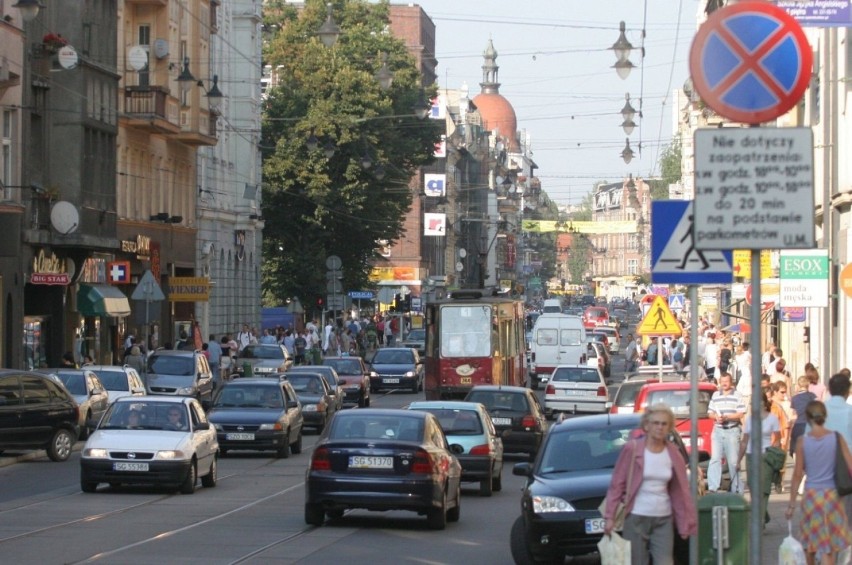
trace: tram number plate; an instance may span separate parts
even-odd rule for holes
[[[350,456],[349,461],[349,468],[366,469],[393,469],[393,457],[359,456]]]
[[[604,531],[605,520],[602,518],[598,518],[594,519],[585,519],[585,533],[590,534],[603,533]]]
[[[464,385],[468,385],[472,384],[472,378],[470,377],[460,377],[460,384]]]
[[[494,425],[511,425],[511,418],[502,418],[498,417],[496,418],[492,418],[492,421]]]
[[[253,433],[227,433],[226,436],[226,440],[231,441],[252,441],[256,438]]]
[[[113,465],[113,471],[122,471],[137,472],[141,471],[145,472],[149,471],[149,467],[148,463],[137,463],[115,462]]]

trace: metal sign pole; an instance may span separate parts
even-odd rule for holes
[[[697,285],[689,285],[688,290],[690,301],[690,344],[689,348],[690,380],[690,399],[697,400],[699,395],[698,378],[698,358],[695,348],[698,342],[698,308]],[[690,414],[690,450],[689,459],[690,471],[690,486],[693,499],[698,501],[698,402],[692,400],[689,404]],[[692,535],[689,548],[689,563],[698,563],[698,537]]]
[[[752,302],[750,312],[752,335],[752,391],[750,435],[751,451],[748,462],[751,473],[749,484],[751,498],[750,551],[750,565],[761,565],[761,546],[764,516],[761,510],[762,494],[761,460],[762,450],[761,442],[762,430],[761,412],[762,408],[761,367],[762,352],[761,341],[761,300],[760,277],[760,250],[751,250],[751,276]],[[798,488],[795,484],[790,488]]]

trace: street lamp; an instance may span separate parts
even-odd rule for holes
[[[191,86],[193,84],[197,82],[195,78],[192,74],[189,69],[189,65],[190,61],[189,57],[185,57],[183,61],[183,67],[180,73],[177,78],[177,80],[182,91],[187,91]]]
[[[374,76],[382,91],[387,91],[392,85],[394,77],[387,64],[387,54],[383,52],[380,55],[382,65],[381,67]]]
[[[615,54],[617,61],[613,67],[621,79],[626,79],[634,66],[629,60],[630,53],[633,48],[632,44],[628,41],[625,34],[626,26],[624,20],[619,23],[620,33],[618,39],[611,47]]]
[[[624,160],[625,164],[629,164],[632,160],[634,156],[634,152],[631,148],[629,141],[629,138],[626,138],[626,144],[624,148],[621,153],[622,159]]]
[[[335,22],[332,13],[332,3],[330,2],[326,4],[327,10],[327,17],[325,21],[318,31],[317,34],[324,45],[330,48],[335,44],[340,34],[340,29]]]
[[[414,104],[413,109],[414,114],[420,119],[425,119],[428,115],[431,109],[431,103],[426,99],[424,89],[421,87],[419,91],[417,99]]]
[[[635,110],[630,103],[630,97],[628,92],[625,96],[626,101],[624,106],[620,112],[623,118],[622,128],[627,136],[631,135],[636,125],[632,118],[637,114]]]
[[[42,9],[46,7],[38,1],[40,0],[17,0],[19,1],[11,6],[18,9],[19,9],[22,17],[25,22],[29,22],[36,18],[41,8]]]

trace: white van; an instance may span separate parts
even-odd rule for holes
[[[556,367],[560,365],[576,365],[585,363],[586,342],[586,334],[581,317],[554,313],[543,313],[537,319],[532,331],[530,350],[530,384],[533,389],[538,389],[538,382],[546,382]]]
[[[546,299],[543,304],[542,309],[542,314],[553,313],[561,314],[563,310],[562,300],[558,298],[554,298],[550,299]]]

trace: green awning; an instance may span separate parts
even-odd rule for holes
[[[125,317],[131,313],[129,302],[125,294],[115,287],[101,284],[80,284],[77,296],[77,311],[85,316],[102,316]]]

